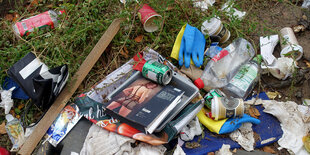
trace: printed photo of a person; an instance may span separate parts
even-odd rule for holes
[[[161,88],[162,87],[157,84],[152,82],[144,79],[139,79],[133,83],[127,88],[122,91],[124,96],[110,103],[107,107],[111,110],[121,107],[118,113],[122,116],[125,117],[129,114],[139,105],[146,102],[156,94]]]

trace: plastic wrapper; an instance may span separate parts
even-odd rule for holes
[[[13,145],[11,151],[12,152],[14,152],[18,150],[19,148],[24,142],[25,141],[24,130],[22,126],[20,121],[16,118],[15,119],[12,115],[8,114],[7,116],[6,114],[7,123],[5,127],[11,141]]]
[[[47,134],[48,138],[46,139],[50,142],[48,143],[52,144],[55,148],[60,141],[65,137],[76,124],[81,118],[82,116],[78,114],[78,108],[73,104],[69,105],[67,105],[60,113],[49,129],[48,128]]]
[[[64,87],[68,78],[69,74],[68,67],[67,65],[63,65],[50,69],[42,62],[36,57],[34,53],[30,52],[12,66],[10,68],[7,72],[8,74],[23,90],[32,100],[35,105],[40,108],[44,110],[48,109]]]

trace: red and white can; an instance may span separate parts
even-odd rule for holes
[[[40,28],[49,27],[53,29],[54,28],[58,26],[58,23],[57,16],[64,13],[65,11],[63,10],[56,12],[52,10],[51,10],[44,12],[35,16],[31,17],[15,23],[13,26],[13,31],[14,29],[15,34],[21,36],[28,35],[32,32],[33,32],[35,28]]]
[[[138,11],[138,15],[145,30],[145,31],[149,32],[153,32],[159,29],[158,25],[153,21],[156,19],[161,19],[162,17],[162,16],[155,12],[148,4],[144,4],[140,10]]]

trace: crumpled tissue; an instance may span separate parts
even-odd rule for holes
[[[202,130],[200,125],[199,120],[196,116],[190,123],[182,128],[180,134],[180,138],[185,141],[188,141],[193,140],[194,136],[199,135],[203,134],[202,133]]]
[[[299,109],[298,107],[303,105],[298,105],[294,102],[290,101],[284,102],[280,102],[273,100],[264,100],[263,103],[264,108],[265,106],[264,112],[274,115],[281,123],[281,129],[283,130],[283,134],[282,137],[278,140],[278,144],[282,147],[287,149],[297,155],[306,155],[308,154],[304,147],[303,146],[302,138],[309,132],[310,127],[310,123],[305,123],[303,119],[303,117],[304,117],[302,112],[297,109]]]
[[[250,123],[243,123],[241,127],[237,130],[229,134],[230,138],[235,141],[238,142],[239,145],[247,151],[251,151],[254,150],[254,144],[255,142],[254,137],[254,133],[252,128],[252,124]]]
[[[230,153],[230,145],[223,144],[221,148],[218,152],[214,153],[217,155],[233,155],[231,151]]]

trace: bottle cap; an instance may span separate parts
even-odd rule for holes
[[[201,89],[205,86],[204,85],[203,81],[199,78],[194,81],[195,86],[199,88],[200,89]]]

